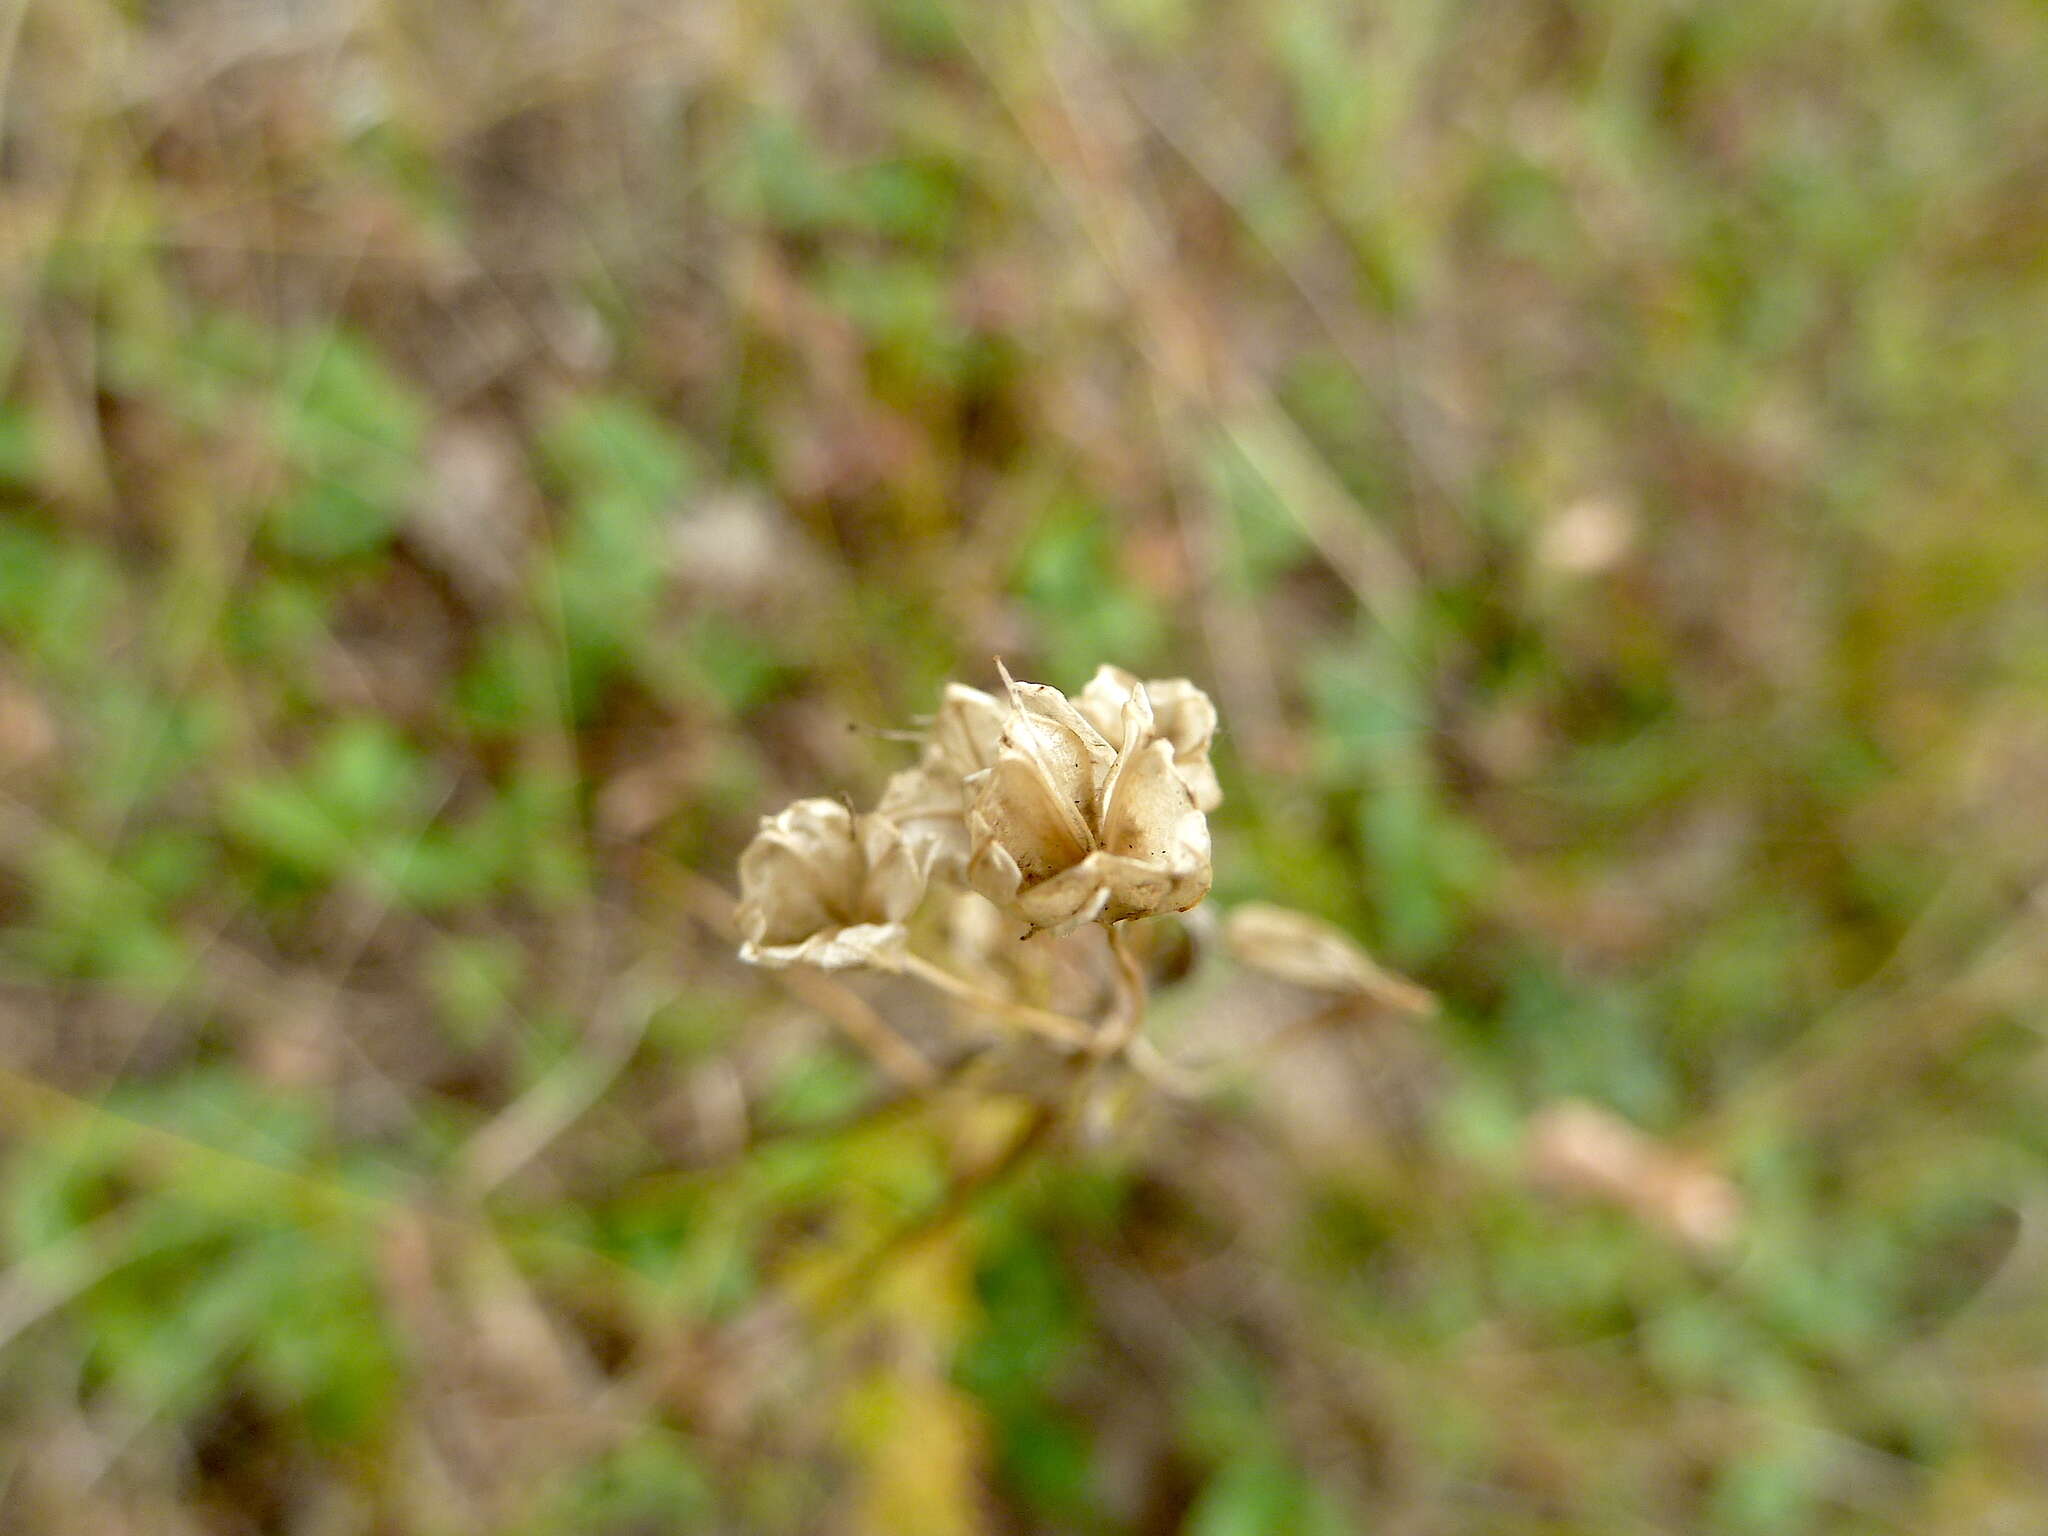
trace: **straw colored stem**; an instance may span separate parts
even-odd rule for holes
[[[1071,1050],[1088,1046],[1094,1037],[1082,1023],[1064,1015],[1013,1002],[985,991],[918,956],[912,955],[905,960],[904,972],[973,1008],[1006,1020]]]
[[[1116,970],[1118,997],[1117,1009],[1096,1034],[1091,1048],[1095,1055],[1106,1058],[1125,1052],[1141,1032],[1145,1020],[1147,996],[1142,970],[1121,929],[1114,924],[1105,924],[1104,928]]]

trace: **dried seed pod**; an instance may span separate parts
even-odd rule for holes
[[[1007,709],[997,698],[964,684],[948,683],[940,707],[927,728],[926,745],[917,766],[895,773],[888,783],[876,810],[896,823],[907,841],[927,854],[934,873],[947,878],[963,878],[970,845],[966,826],[967,778],[992,766],[998,751]]]
[[[1218,722],[1216,707],[1205,692],[1185,678],[1140,681],[1134,674],[1104,663],[1074,700],[1076,709],[1105,737],[1119,737],[1126,704],[1140,688],[1146,694],[1153,715],[1152,738],[1166,740],[1171,746],[1174,771],[1188,787],[1196,807],[1205,813],[1218,808],[1223,795],[1209,756]]]
[[[816,798],[797,801],[775,817],[767,818],[740,860],[741,901],[734,916],[743,938],[739,956],[748,963],[772,967],[804,964],[832,970],[859,966],[900,969],[907,941],[905,922],[922,897],[928,878],[928,861],[891,820],[878,814],[856,816],[836,800]]]
[[[993,764],[969,778],[967,879],[978,892],[1033,926],[1064,934],[1089,921],[1113,922],[1191,907],[1209,891],[1212,873],[1207,821],[1175,767],[1173,745],[1159,734],[1145,687],[1136,685],[1122,705],[1120,747],[1116,747],[1057,688],[1016,682],[1004,674],[1011,702]]]

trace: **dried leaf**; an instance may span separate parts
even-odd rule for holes
[[[1618,1204],[1697,1252],[1725,1251],[1740,1233],[1744,1212],[1741,1194],[1729,1180],[1696,1158],[1675,1152],[1608,1110],[1584,1101],[1568,1100],[1543,1108],[1530,1122],[1526,1144],[1529,1172],[1537,1182],[1564,1192]]]
[[[1409,1012],[1429,1012],[1436,1006],[1432,993],[1382,967],[1339,927],[1301,912],[1267,903],[1248,903],[1231,910],[1224,923],[1226,948],[1240,963],[1294,985],[1317,991],[1360,996]]]

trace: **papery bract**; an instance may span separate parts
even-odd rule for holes
[[[748,963],[772,967],[805,964],[827,969],[859,967],[900,968],[907,941],[905,922],[922,898],[930,861],[889,818],[878,814],[856,816],[838,801],[815,798],[797,801],[775,817],[767,818],[740,860],[741,899],[735,918],[743,939],[739,956]]]
[[[982,691],[957,683],[947,684],[940,707],[927,728],[926,743],[918,764],[891,776],[876,810],[897,823],[907,841],[925,852],[935,875],[962,879],[970,847],[966,826],[967,778],[990,767],[995,760],[1007,711],[1003,702]]]
[[[1149,702],[1153,720],[1150,736],[1171,743],[1174,770],[1187,786],[1197,808],[1206,813],[1221,804],[1222,792],[1209,756],[1218,722],[1216,708],[1206,693],[1186,678],[1141,680],[1126,670],[1104,663],[1075,698],[1075,707],[1104,735],[1121,735],[1125,705],[1141,687]]]
[[[993,764],[968,780],[969,881],[978,892],[1033,926],[1064,934],[1089,921],[1113,922],[1191,907],[1207,893],[1211,879],[1210,842],[1205,818],[1175,766],[1173,744],[1159,736],[1145,687],[1134,685],[1121,706],[1117,746],[1059,691],[1045,685],[1017,683],[1004,674],[1011,704]]]

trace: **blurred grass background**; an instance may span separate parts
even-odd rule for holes
[[[2048,1518],[2048,13],[2025,1],[1784,4],[848,0],[540,5],[508,0],[10,0],[0,19],[0,1525],[11,1532],[1524,1533],[2042,1532]],[[987,685],[998,652],[1021,674],[1076,688],[1099,660],[1202,681],[1224,712],[1217,901],[1276,899],[1335,920],[1442,995],[1440,1018],[1337,1032],[1292,1063],[1251,1052],[1230,1092],[1068,1136],[955,1220],[931,1219],[1008,1123],[995,1095],[895,1092],[830,1006],[732,962],[718,895],[757,816],[800,794],[873,794],[945,676]],[[1705,1258],[1634,1215],[1533,1187],[1525,1127],[1564,1099],[1594,1100],[1734,1181],[1746,1208],[1732,1249]]]

